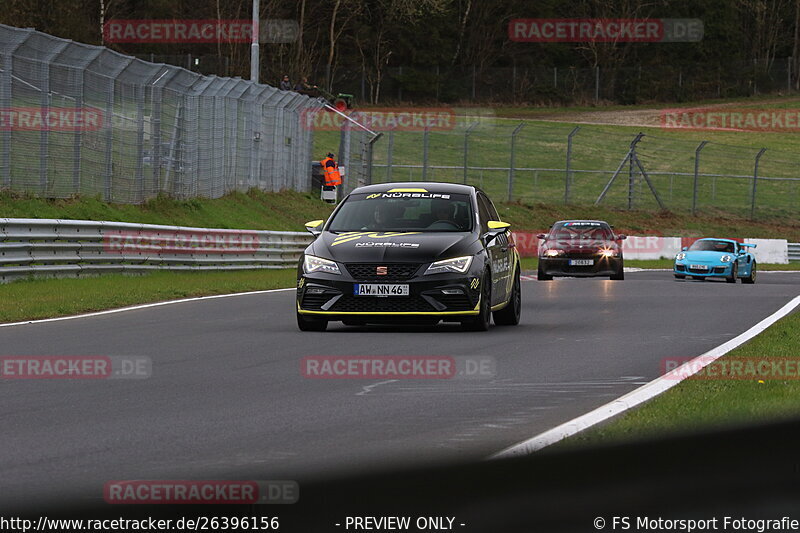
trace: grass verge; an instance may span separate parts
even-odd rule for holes
[[[156,272],[144,275],[124,275],[118,274],[76,279],[48,279],[28,280],[0,285],[0,323],[56,317],[117,308],[126,306],[192,297],[281,288],[294,287],[296,274],[294,269],[228,272]]]
[[[644,438],[653,438],[664,434],[697,430],[710,430],[730,425],[750,423],[797,416],[800,412],[800,375],[792,379],[727,379],[688,379],[640,407],[602,425],[583,432],[557,445],[563,447],[592,445]],[[726,355],[721,360],[733,360],[774,361],[779,359],[800,361],[797,349],[800,344],[800,313],[795,313],[782,319],[749,342]]]

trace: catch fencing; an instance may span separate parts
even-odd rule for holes
[[[462,183],[480,186],[497,201],[521,201],[552,204],[593,204],[615,208],[715,213],[722,212],[757,218],[776,216],[796,216],[800,211],[800,160],[794,152],[704,141],[702,131],[668,131],[629,127],[516,120],[469,116],[461,114],[456,127],[446,131],[387,131],[371,148],[373,155],[370,182],[411,181],[436,181]]]
[[[138,204],[164,193],[176,198],[219,197],[229,192],[254,188],[277,192],[282,189],[308,190],[313,131],[300,125],[304,110],[321,108],[324,102],[297,93],[239,79],[203,76],[172,65],[151,63],[117,53],[106,48],[76,43],[31,30],[0,25],[0,188],[48,198],[63,198],[75,195],[100,196],[104,201]]]
[[[106,273],[141,273],[157,270],[192,271],[211,270],[218,271],[281,268],[294,268],[306,246],[312,241],[311,235],[305,232],[232,230],[94,221],[42,219],[0,219],[0,283],[32,277],[75,277]]]

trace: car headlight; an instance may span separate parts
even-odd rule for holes
[[[685,259],[686,255],[684,252],[681,252],[676,255],[675,259],[679,261]]]
[[[726,263],[731,261],[732,258],[731,255],[724,255],[721,257],[721,261]]]
[[[547,257],[556,257],[564,254],[564,251],[560,249],[549,249],[544,252],[544,256]]]
[[[456,258],[438,261],[431,264],[426,271],[424,275],[447,273],[466,273],[472,263],[473,256],[464,256]]]
[[[599,251],[602,256],[607,258],[608,257],[615,257],[618,255],[618,251],[610,248],[604,248]]]
[[[333,261],[309,255],[304,255],[304,273],[309,274],[315,272],[323,272],[333,274],[341,274],[337,263]]]

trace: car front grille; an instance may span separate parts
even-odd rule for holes
[[[446,311],[467,311],[472,310],[474,306],[470,302],[468,296],[464,294],[452,295],[440,294],[442,295],[433,295],[434,298],[447,307]]]
[[[352,263],[345,265],[347,270],[354,279],[361,281],[403,281],[412,278],[417,272],[421,265],[416,263]],[[383,275],[378,275],[378,267],[385,267],[387,273]]]
[[[675,270],[680,272],[684,272],[686,271],[686,267],[683,265],[679,264],[675,266]]]
[[[714,268],[714,273],[719,274],[725,273],[727,267],[721,266]]]
[[[319,294],[311,294],[307,292],[303,296],[301,306],[303,309],[310,310],[320,310],[323,305],[337,294],[331,292]]]
[[[436,311],[429,303],[420,297],[373,297],[348,295],[344,295],[334,304],[330,310],[332,312],[429,312]]]
[[[687,270],[691,273],[702,274],[706,274],[710,273],[710,270],[706,269],[701,269],[691,268],[691,267]]]

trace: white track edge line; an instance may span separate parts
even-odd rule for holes
[[[266,290],[224,294],[164,301],[125,307],[101,311],[68,316],[0,324],[0,328],[24,325],[45,323],[94,317],[156,307],[205,300],[263,294],[293,290],[295,288],[282,288]]]
[[[671,388],[717,359],[755,337],[773,324],[793,311],[800,303],[800,294],[778,310],[738,336],[718,346],[664,375],[596,409],[531,438],[513,445],[490,456],[489,460],[527,455],[553,444],[639,405]]]

